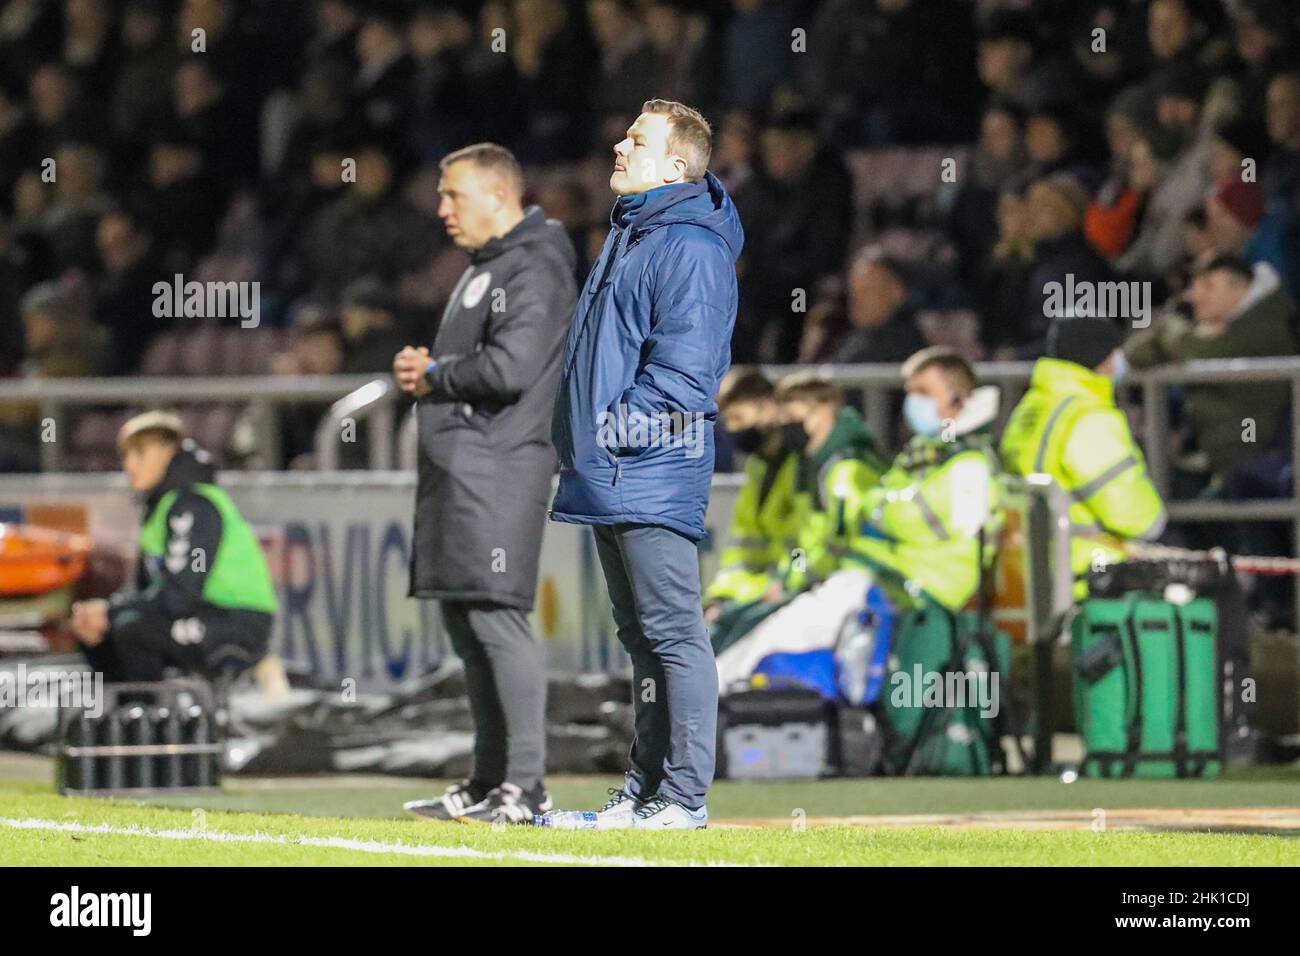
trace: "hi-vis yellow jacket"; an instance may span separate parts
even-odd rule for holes
[[[1148,474],[1142,452],[1133,439],[1123,412],[1115,406],[1112,380],[1073,362],[1044,358],[1035,364],[1029,391],[1013,411],[1001,442],[1001,454],[1006,471],[1020,475],[1046,473],[1071,496],[1072,565],[1076,577],[1084,574],[1095,564],[1124,559],[1123,540],[1158,538],[1167,520],[1162,500]]]
[[[797,532],[795,546],[786,554],[781,567],[781,575],[787,594],[801,591],[823,581],[840,568],[856,533],[854,516],[860,491],[877,485],[885,468],[885,460],[879,453],[876,438],[856,409],[844,407],[824,445],[811,455],[801,455],[795,482],[795,512],[793,518]]]
[[[783,452],[781,457],[773,461],[759,454],[750,455],[744,466],[745,479],[737,499],[730,526],[730,543],[722,554],[719,570],[704,594],[705,602],[728,601],[747,603],[760,599],[770,584],[778,580],[782,564],[795,546],[799,529],[795,495],[795,482],[800,456],[793,452]]]
[[[995,477],[999,470],[997,455],[983,427],[961,435],[912,438],[877,487],[864,490],[855,506],[860,529],[847,560],[895,572],[913,599],[922,591],[952,610],[961,610],[977,592],[980,578],[980,530],[986,530],[986,557],[997,543],[999,515]]]

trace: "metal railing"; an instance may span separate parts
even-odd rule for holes
[[[151,407],[170,404],[223,403],[251,405],[256,413],[259,459],[270,467],[282,466],[278,411],[294,403],[334,401],[315,432],[318,466],[326,471],[339,465],[339,444],[346,438],[345,423],[368,421],[365,438],[369,468],[379,470],[415,464],[416,429],[410,415],[398,431],[395,424],[400,395],[387,375],[372,375],[158,378],[0,380],[0,404],[38,403],[42,418],[55,422],[55,434],[64,435],[68,410],[101,406]],[[1290,383],[1293,409],[1300,409],[1300,357],[1211,360],[1173,364],[1132,374],[1127,383],[1141,391],[1144,413],[1143,440],[1149,469],[1157,486],[1167,499],[1172,471],[1167,449],[1168,421],[1165,390],[1172,385],[1278,382]],[[863,364],[859,365],[767,366],[764,370],[775,376],[810,368],[843,387],[862,391],[864,415],[879,435],[890,435],[893,426],[894,394],[903,384],[896,365]],[[1247,501],[1174,501],[1168,503],[1172,521],[1290,521],[1300,536],[1300,441],[1292,442],[1293,492],[1290,499]],[[1001,414],[1004,418],[1029,382],[1033,362],[988,362],[975,366],[981,381],[1003,387]],[[41,463],[45,471],[62,471],[66,441],[42,442]]]
[[[41,468],[47,472],[63,471],[66,442],[68,412],[75,409],[124,406],[137,408],[208,403],[247,404],[255,413],[258,456],[268,469],[282,467],[279,412],[283,406],[303,402],[328,402],[349,394],[377,379],[376,375],[286,376],[249,376],[11,379],[0,379],[0,404],[38,404],[41,419],[53,423],[56,440],[40,443]]]

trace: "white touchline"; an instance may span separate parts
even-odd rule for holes
[[[720,866],[741,866],[745,864],[719,863],[686,863],[654,860],[636,857],[561,854],[526,851],[485,851],[463,846],[446,847],[348,839],[340,837],[280,836],[263,833],[244,834],[210,830],[160,830],[136,826],[124,827],[102,824],[95,825],[27,818],[0,818],[0,826],[19,829],[145,837],[163,839],[204,841],[222,843],[243,843],[334,848],[368,853],[416,856],[511,860],[558,864],[633,867]]]

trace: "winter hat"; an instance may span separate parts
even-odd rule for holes
[[[1245,182],[1235,177],[1230,177],[1220,182],[1215,194],[1215,200],[1222,204],[1237,223],[1249,230],[1257,229],[1265,216],[1265,198],[1262,188],[1256,182]]]
[[[1122,340],[1120,329],[1111,320],[1098,317],[1079,317],[1054,321],[1048,331],[1046,347],[1049,357],[1075,363],[1090,369],[1095,369],[1116,349],[1120,347]]]

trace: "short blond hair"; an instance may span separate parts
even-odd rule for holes
[[[641,112],[666,116],[670,124],[667,147],[670,152],[683,158],[687,164],[685,179],[694,182],[702,179],[708,167],[712,150],[712,128],[700,112],[680,102],[661,99],[650,99],[643,103]]]
[[[777,384],[775,398],[780,403],[795,401],[808,401],[818,404],[841,404],[844,399],[843,390],[816,371],[801,371],[789,374]]]

